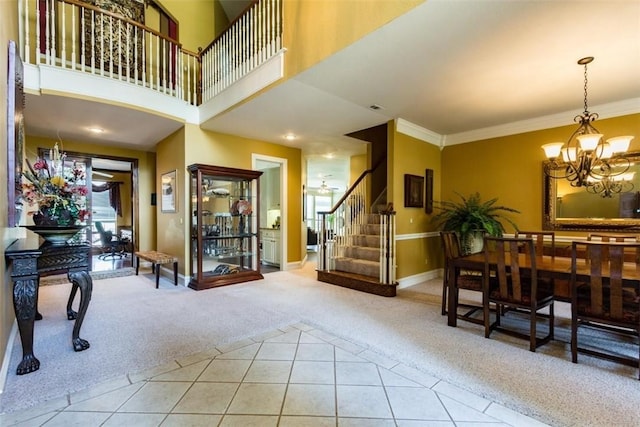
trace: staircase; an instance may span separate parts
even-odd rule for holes
[[[395,266],[395,214],[391,204],[377,213],[367,213],[364,178],[373,170],[369,170],[364,172],[330,212],[318,212],[319,234],[319,250],[317,280],[324,282],[382,296],[392,297],[396,295]]]

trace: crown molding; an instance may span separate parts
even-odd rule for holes
[[[575,110],[554,114],[491,127],[453,134],[444,136],[443,146],[448,146],[487,139],[546,129],[574,124],[573,118],[579,113]],[[638,113],[640,112],[640,98],[634,98],[626,100],[590,107],[590,111],[598,113],[599,119],[604,119]]]
[[[440,147],[444,146],[443,145],[443,136],[437,133],[425,128],[412,123],[399,117],[396,121],[396,131],[423,141]]]

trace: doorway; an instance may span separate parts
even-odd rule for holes
[[[288,233],[287,224],[287,188],[286,184],[287,170],[287,159],[261,155],[252,154],[252,169],[264,172],[259,181],[260,191],[260,207],[258,228],[260,233],[260,261],[262,273],[287,269],[287,237]]]

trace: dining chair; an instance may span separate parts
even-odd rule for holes
[[[640,332],[640,278],[637,267],[627,261],[627,266],[631,265],[631,277],[625,278],[625,255],[629,250],[640,251],[640,242],[574,242],[572,246],[571,289],[572,300],[571,341],[572,362],[577,364],[578,352],[632,366],[638,368],[638,379],[640,379],[640,344],[637,358],[616,354],[610,349],[595,347],[592,341],[589,348],[578,346],[578,327],[583,326],[596,326],[601,333],[610,332],[613,340],[622,337],[621,332],[629,332],[637,337]]]
[[[604,233],[589,233],[587,237],[587,241],[614,242],[640,242],[640,234]],[[633,259],[636,263],[640,264],[640,250],[628,249],[625,253],[625,259],[629,260]],[[603,257],[608,260],[608,248],[604,248]]]
[[[535,246],[533,239],[494,237],[486,236],[484,240],[484,253],[485,259],[483,289],[483,300],[485,327],[485,337],[489,338],[492,331],[496,330],[516,337],[529,340],[529,350],[535,352],[536,348],[548,342],[554,338],[554,301],[553,288],[548,281],[539,280],[537,269]],[[505,328],[501,321],[505,308],[513,309],[518,315],[527,314],[529,319],[529,334],[515,328]],[[537,337],[537,321],[540,310],[549,306],[548,323],[548,333],[543,337]],[[492,324],[490,317],[490,303],[496,304],[496,319]]]
[[[530,238],[534,240],[536,255],[544,255],[546,252],[555,257],[555,231],[526,231],[516,230],[514,237],[517,238]]]
[[[442,295],[442,300],[441,315],[447,315],[447,298],[449,287],[451,285],[452,275],[456,277],[456,290],[454,296],[453,307],[455,307],[457,318],[479,324],[483,324],[485,320],[471,317],[474,313],[483,309],[483,305],[463,304],[459,303],[458,298],[460,289],[477,292],[480,296],[482,292],[482,271],[460,271],[456,274],[450,270],[451,266],[450,261],[463,255],[457,235],[454,231],[441,231],[440,234],[443,246],[445,262]],[[457,311],[458,307],[468,308],[468,312],[458,314]]]

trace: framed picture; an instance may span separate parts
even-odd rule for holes
[[[177,207],[176,203],[177,197],[177,169],[169,172],[162,174],[161,185],[161,211],[169,213],[172,212],[177,212]]]
[[[25,133],[24,132],[24,79],[23,66],[14,41],[9,41],[8,45],[7,118],[7,165],[8,227],[18,226],[21,216],[22,208],[22,168]]]
[[[425,213],[429,214],[433,212],[433,177],[434,173],[433,169],[426,169],[425,172]]]
[[[404,177],[404,207],[415,207],[422,208],[424,204],[424,178],[420,176],[405,174]]]

